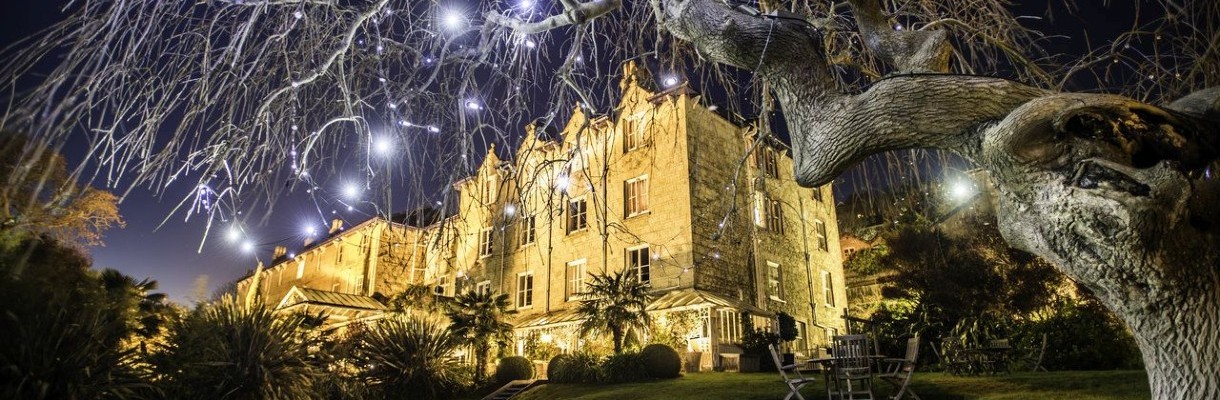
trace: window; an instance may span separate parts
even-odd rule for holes
[[[482,196],[484,203],[490,204],[497,200],[498,188],[498,175],[492,173],[484,182]]]
[[[494,250],[493,232],[492,229],[484,229],[480,232],[479,251],[479,257],[485,257],[490,256]]]
[[[536,239],[536,219],[534,215],[528,215],[522,217],[520,221],[520,237],[519,244],[523,246],[534,243]]]
[[[828,271],[822,271],[822,282],[824,302],[827,307],[835,307],[835,300],[833,286],[833,275]]]
[[[767,199],[768,208],[766,213],[767,219],[767,228],[773,232],[784,233],[785,222],[783,212],[783,205],[779,200]]]
[[[764,144],[765,145],[760,145],[755,154],[756,164],[761,173],[768,177],[775,178],[779,177],[778,168],[778,155],[776,150]]]
[[[627,180],[624,185],[625,201],[625,216],[628,217],[640,214],[646,212],[649,207],[648,176],[644,175],[633,179]]]
[[[491,294],[491,282],[488,280],[477,283],[475,289],[475,293],[486,294]]]
[[[337,249],[336,262],[336,264],[342,264],[342,263],[344,259],[344,247],[342,243],[340,241],[340,243],[336,245]]]
[[[814,231],[815,237],[817,241],[817,247],[822,251],[829,251],[827,235],[825,223],[820,220],[814,220]]]
[[[769,204],[769,202],[764,193],[756,191],[754,194],[754,222],[756,226],[765,228],[767,220],[766,214],[766,210]]]
[[[719,310],[720,332],[723,343],[731,343],[739,341],[742,335],[741,315],[738,311],[731,309]]]
[[[767,263],[768,267],[768,292],[772,298],[779,300],[784,299],[783,286],[783,279],[781,266],[776,263],[768,261]]]
[[[571,299],[582,294],[585,290],[586,260],[585,259],[569,262],[566,269],[567,281],[565,293],[567,299]]]
[[[809,348],[807,326],[805,322],[801,321],[797,321],[797,337],[795,343],[798,349],[806,352]]]
[[[296,279],[300,279],[302,278],[305,271],[305,260],[301,260],[297,262],[297,266]]]
[[[516,303],[518,308],[524,308],[531,307],[533,303],[533,272],[518,273],[517,282]]]
[[[823,195],[821,187],[816,187],[812,189],[812,198],[818,202],[820,202],[818,203],[824,202]]]
[[[832,327],[824,327],[824,331],[826,343],[833,343],[833,337],[837,335],[837,329]]]
[[[434,292],[436,295],[443,296],[447,295],[448,280],[448,276],[442,276],[437,279],[437,284],[435,288],[434,287]]]
[[[624,152],[628,152],[643,146],[644,144],[644,130],[638,126],[638,120],[625,118],[622,125],[623,129],[622,132],[624,139]]]
[[[641,282],[646,284],[650,283],[650,254],[648,245],[627,250],[627,270],[629,274],[633,274]]]
[[[567,229],[568,233],[582,230],[587,228],[587,201],[583,197],[569,200],[567,224]]]

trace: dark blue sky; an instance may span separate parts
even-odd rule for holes
[[[181,193],[175,192],[162,199],[155,198],[148,190],[138,189],[130,194],[120,206],[120,211],[127,223],[126,228],[110,230],[105,236],[105,246],[91,249],[96,267],[114,268],[138,278],[150,277],[160,282],[162,291],[169,293],[174,301],[183,302],[193,300],[197,280],[206,280],[207,287],[202,294],[206,296],[219,286],[240,276],[255,265],[255,255],[266,259],[275,244],[299,245],[304,237],[304,226],[311,224],[322,231],[322,220],[333,210],[353,223],[369,217],[359,209],[349,212],[342,207],[317,206],[303,193],[288,195],[286,200],[278,204],[267,225],[251,225],[252,238],[261,246],[255,253],[242,252],[239,245],[225,241],[222,233],[227,225],[217,226],[211,239],[198,252],[205,225],[204,218],[199,217],[185,223],[180,214],[158,227],[181,198]],[[57,7],[65,0],[48,1],[0,1],[0,47],[4,47],[51,24],[61,16]],[[1101,0],[1078,1],[1092,23],[1081,23],[1077,17],[1059,14],[1053,25],[1047,20],[1031,23],[1048,33],[1080,36],[1081,30],[1090,29],[1094,41],[1111,38],[1129,25],[1130,15],[1127,10],[1101,9]],[[1053,52],[1078,53],[1084,41],[1068,38],[1048,46]],[[1040,14],[1047,4],[1046,0],[1038,0],[1022,6],[1033,14]],[[73,164],[83,161],[70,148],[67,155]]]

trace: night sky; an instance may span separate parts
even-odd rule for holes
[[[219,228],[199,251],[205,223],[203,217],[184,222],[180,214],[158,228],[180,200],[181,193],[175,191],[163,199],[155,198],[149,191],[137,188],[121,204],[120,211],[127,224],[126,228],[110,230],[104,237],[106,245],[90,249],[96,268],[114,268],[137,278],[150,277],[160,282],[160,290],[170,294],[175,302],[190,302],[200,295],[205,297],[222,284],[234,280],[255,266],[255,255],[267,260],[272,247],[277,244],[286,244],[291,249],[302,244],[306,225],[325,230],[317,217],[331,210],[322,210],[300,193],[289,195],[287,200],[277,205],[267,224],[252,227],[253,235],[260,247],[253,253],[242,252],[239,246],[225,241]],[[1094,42],[1112,37],[1130,25],[1128,10],[1103,9],[1101,0],[1093,1],[1078,1],[1082,14],[1091,16],[1087,22],[1063,12],[1058,13],[1053,24],[1048,20],[1029,22],[1034,27],[1048,33],[1068,36],[1045,46],[1052,51],[1073,54],[1085,45],[1083,41],[1075,39],[1083,29],[1089,29]],[[28,36],[56,21],[60,15],[57,7],[63,0],[50,1],[0,1],[0,46],[6,47],[18,39]],[[341,207],[334,207],[337,214],[352,223],[368,218],[370,210],[345,210]],[[1021,6],[1032,14],[1039,14],[1046,9],[1047,0],[1038,0]],[[65,153],[71,164],[81,163],[81,150],[69,147]],[[197,288],[200,282],[207,285],[202,291]],[[1112,7],[1130,7],[1125,4]]]

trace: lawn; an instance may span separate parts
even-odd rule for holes
[[[1129,370],[1125,371],[1078,371],[1039,373],[1017,373],[1007,376],[985,377],[959,377],[941,373],[919,373],[914,377],[913,388],[924,400],[947,399],[1035,399],[1039,400],[1128,399],[1150,399],[1150,394],[1145,371]],[[754,399],[780,400],[786,393],[786,388],[779,380],[779,374],[747,373],[692,373],[677,379],[644,383],[608,385],[564,384],[547,384],[532,389],[515,398],[526,400],[557,399],[626,399],[630,400],[719,399],[749,400]],[[818,375],[818,381],[805,387],[801,392],[807,399],[824,398],[824,383]],[[890,393],[889,385],[878,381],[875,386],[881,400]]]

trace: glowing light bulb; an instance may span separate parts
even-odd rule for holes
[[[385,156],[390,154],[394,149],[394,145],[393,141],[389,138],[385,137],[380,137],[373,140],[372,147],[374,152],[379,155]]]
[[[668,87],[671,87],[678,84],[679,82],[677,78],[673,76],[669,76],[664,79],[664,85]]]
[[[570,183],[569,178],[565,176],[559,176],[555,181],[555,188],[561,191],[565,191],[568,187]]]
[[[350,200],[355,200],[359,198],[360,194],[360,189],[357,185],[348,183],[343,187],[342,192],[343,196]]]
[[[466,24],[466,18],[458,12],[449,9],[442,14],[441,19],[442,26],[446,29],[451,30],[458,30],[463,28]]]
[[[468,109],[477,111],[482,109],[482,106],[475,100],[467,100],[464,106]]]
[[[516,209],[514,205],[509,204],[505,206],[505,211],[504,209],[505,215],[512,217],[515,213]]]
[[[439,133],[441,131],[440,130],[437,126],[431,125],[430,124],[427,128],[429,132],[435,133]]]
[[[958,200],[964,200],[970,198],[974,193],[974,189],[972,183],[965,181],[957,181],[951,186],[950,193],[951,197]]]
[[[240,229],[235,226],[231,226],[228,230],[226,234],[226,238],[231,242],[236,242],[241,239],[241,234]]]
[[[536,42],[530,39],[526,39],[525,43],[524,43],[526,47],[530,49],[534,49],[536,46]]]
[[[317,231],[316,227],[311,225],[312,226],[307,226],[305,229],[305,235],[309,237],[316,235]]]
[[[251,241],[244,241],[241,246],[241,250],[244,252],[249,253],[253,252],[255,248],[255,244]]]
[[[527,10],[532,9],[532,8],[534,4],[532,0],[523,0],[519,3],[520,7]]]

